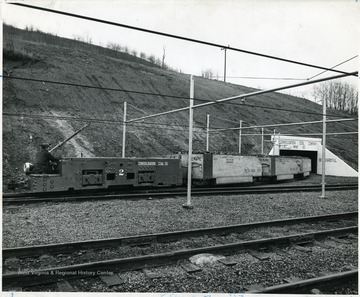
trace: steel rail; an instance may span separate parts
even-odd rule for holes
[[[305,187],[309,188],[313,187],[314,188],[320,186],[315,184],[295,185],[285,185],[281,184],[280,186],[269,186],[269,184],[249,186],[243,185],[218,185],[211,187],[195,187],[191,190],[195,192],[207,190],[211,191],[215,189],[220,190],[225,189],[223,190],[234,188],[232,189],[237,189],[236,188],[249,191],[259,189],[272,189],[276,188],[283,189],[301,189]],[[157,188],[138,188],[134,189],[135,192],[144,193],[160,193],[165,191],[168,192],[174,192],[183,190],[185,188],[180,186],[181,187]],[[19,198],[23,197],[30,198],[36,198],[38,193],[24,192],[22,193],[3,193],[3,198]],[[327,186],[332,187],[348,187],[358,186],[358,182],[354,183],[335,184],[327,184]],[[99,195],[104,195],[109,192],[121,191],[121,187],[120,189],[102,189],[105,191],[97,193]],[[77,196],[81,194],[86,195],[86,192],[75,193],[77,194],[71,193],[61,192],[62,195],[69,196]],[[46,193],[40,193],[42,197],[52,197],[51,192],[50,194],[45,192]],[[28,196],[32,194],[34,196]]]
[[[327,221],[345,219],[357,218],[359,212],[349,212],[345,213],[327,214],[326,215],[302,217],[281,219],[269,221],[264,221],[242,224],[226,226],[178,231],[143,235],[115,238],[93,240],[74,242],[33,246],[29,246],[12,248],[3,248],[2,253],[3,259],[14,257],[21,258],[38,256],[44,254],[49,254],[70,253],[82,249],[87,249],[117,247],[121,245],[137,245],[152,243],[162,243],[192,237],[207,235],[237,233],[242,232],[257,228],[270,227],[282,225],[290,225],[313,222]]]
[[[299,294],[304,293],[310,294],[310,291],[315,288],[322,290],[332,288],[339,286],[339,287],[343,286],[344,282],[351,281],[358,281],[358,269],[354,269],[349,271],[337,273],[315,278],[308,279],[296,282],[271,286],[263,289],[247,291],[247,293],[274,293]]]
[[[349,227],[315,232],[297,234],[288,236],[262,239],[258,240],[244,241],[228,244],[184,250],[180,250],[163,253],[136,257],[122,258],[60,267],[53,267],[45,269],[28,271],[18,271],[14,273],[3,274],[3,288],[12,287],[21,287],[52,283],[62,279],[83,278],[87,276],[80,273],[84,271],[97,273],[99,271],[107,271],[118,272],[136,270],[146,267],[154,267],[169,264],[181,259],[187,258],[197,254],[206,253],[231,253],[246,249],[257,249],[271,245],[286,246],[300,238],[307,237],[312,237],[315,239],[319,239],[330,236],[342,235],[345,233],[358,233],[358,226]]]
[[[45,202],[67,202],[78,201],[101,200],[126,199],[133,200],[154,198],[159,199],[177,196],[181,196],[186,195],[186,190],[181,190],[173,191],[169,189],[163,192],[154,192],[150,191],[138,193],[132,193],[110,194],[87,196],[69,196],[57,197],[49,196],[45,197],[37,196],[21,196],[3,197],[3,206],[18,204],[36,203]],[[230,187],[217,189],[218,188],[204,189],[201,188],[193,189],[193,195],[198,196],[202,196],[207,195],[211,196],[216,195],[231,195],[254,194],[288,193],[291,192],[304,192],[321,191],[321,185],[308,185],[310,186],[279,187],[273,187],[263,188],[259,187],[255,188],[234,188]],[[350,184],[348,185],[326,185],[326,189],[329,191],[344,190],[353,190],[358,189],[358,184]]]

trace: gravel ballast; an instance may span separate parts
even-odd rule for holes
[[[174,264],[148,269],[153,273],[157,274],[157,278],[150,278],[141,270],[123,272],[116,275],[123,280],[122,284],[111,287],[101,281],[100,277],[68,280],[75,290],[82,292],[171,292],[236,293],[245,292],[255,285],[268,286],[285,283],[285,279],[297,278],[302,280],[321,276],[322,273],[331,274],[347,271],[351,267],[357,263],[357,246],[356,241],[352,244],[339,244],[326,240],[311,247],[311,252],[303,252],[291,246],[283,248],[274,248],[262,254],[268,256],[268,260],[259,260],[246,252],[242,252],[229,256],[237,265],[226,267],[218,261],[201,266],[201,270],[195,273],[186,273],[181,265],[188,260],[180,260]],[[326,294],[350,294],[357,295],[357,283],[345,284],[342,288],[335,287],[336,292],[322,292]],[[26,289],[33,291],[57,290],[49,285],[44,287],[35,287]],[[329,248],[323,248],[321,244],[327,244]]]
[[[356,190],[349,191],[332,191],[326,193],[326,198],[320,198],[320,192],[249,195],[244,195],[193,197],[192,202],[194,209],[185,209],[181,206],[185,203],[186,197],[134,201],[120,200],[50,203],[3,207],[3,248],[76,241],[145,234],[228,225],[293,217],[318,215],[345,212],[358,211],[357,200],[358,194]]]

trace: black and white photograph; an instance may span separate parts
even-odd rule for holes
[[[335,295],[358,296],[358,114],[360,27],[360,5],[357,0],[290,0],[1,0],[1,56],[2,140],[1,269],[1,296],[102,296],[213,297]]]

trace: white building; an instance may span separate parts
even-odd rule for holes
[[[295,155],[309,157],[312,161],[312,173],[322,174],[322,138],[311,138],[288,136],[279,135],[281,134],[272,136],[273,147],[269,154],[272,155]],[[359,173],[340,158],[327,149],[326,148],[325,157],[325,175],[340,176],[357,177]]]

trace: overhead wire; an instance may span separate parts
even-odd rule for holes
[[[309,78],[303,78],[283,77],[264,77],[244,76],[226,76],[227,78],[240,79],[247,79],[266,80],[298,80],[296,81],[305,80],[310,80],[330,70],[325,70]],[[356,55],[348,59],[329,68],[330,69],[334,69],[334,68],[346,63],[358,57],[358,55]],[[218,75],[215,77],[219,78],[223,78],[225,76],[220,76]]]
[[[121,120],[112,120],[81,118],[70,117],[62,116],[50,116],[42,115],[20,114],[5,113],[2,115],[9,116],[13,116],[22,118],[27,117],[35,119],[65,120],[72,121],[83,121],[90,122],[95,123],[93,122],[104,123],[121,124],[124,122]],[[145,128],[151,126],[164,126],[167,131],[184,131],[184,129],[188,129],[189,125],[185,125],[175,124],[176,127],[170,128],[169,124],[165,123],[151,122],[133,122],[127,124],[128,127]],[[196,130],[198,129],[206,131],[206,127],[195,123],[194,132],[195,133],[201,132]],[[237,132],[237,130],[230,129],[223,131],[211,131],[212,134],[221,134],[224,132]],[[335,132],[335,134],[356,134],[359,132]],[[297,133],[291,133],[291,135],[316,135],[309,133],[303,133],[301,134]],[[251,135],[261,136],[262,134],[255,134],[243,133],[242,136],[247,136]],[[266,136],[273,135],[273,133],[269,134],[264,134]],[[280,135],[285,135],[290,134],[287,132]],[[212,127],[218,129],[224,129],[219,127]],[[328,133],[330,136],[331,134],[329,131]],[[255,129],[259,127],[254,127]],[[266,128],[270,130],[270,128]],[[300,124],[303,125],[303,123]]]
[[[93,118],[84,118],[65,116],[44,115],[34,114],[19,114],[15,113],[3,112],[3,116],[19,117],[22,121],[24,118],[41,119],[56,120],[77,121],[86,122],[99,123],[122,124],[123,124],[123,120],[121,119],[117,120]],[[143,122],[137,122],[127,123],[127,126],[134,126],[147,124],[152,125],[164,126],[169,127],[169,123],[149,122],[141,121]],[[188,128],[188,125],[184,125],[177,124],[175,125],[181,127],[185,128]],[[204,129],[206,128],[201,128],[201,125],[197,124],[198,125],[194,128]]]
[[[96,18],[63,11],[56,10],[17,2],[6,2],[6,4],[14,5],[43,11],[82,19],[95,22],[102,23],[109,25],[120,27],[143,32],[162,36],[201,44],[235,51],[258,56],[262,57],[299,65],[309,67],[316,68],[320,69],[349,75],[349,73],[316,65],[293,60],[278,57],[269,55],[247,50],[232,47],[210,42],[192,38],[176,35],[158,31],[143,28],[119,23]],[[351,75],[355,76],[354,74]]]
[[[271,77],[262,77],[244,76],[226,76],[226,78],[241,79],[248,79],[265,80],[292,80],[301,81],[301,80],[305,81],[308,79],[300,78],[289,78]],[[218,76],[216,77],[222,78],[225,76]]]
[[[43,83],[47,83],[52,84],[69,86],[74,87],[81,87],[85,88],[102,90],[120,92],[137,94],[151,96],[155,96],[172,98],[177,99],[190,100],[190,97],[172,95],[168,94],[152,93],[140,91],[131,90],[115,88],[104,87],[73,83],[57,81],[40,79],[22,77],[18,76],[4,76],[0,75],[2,77],[6,80],[7,79],[11,79],[29,81]],[[265,109],[281,111],[286,111],[296,113],[303,113],[315,115],[324,115],[321,113],[303,111],[288,109],[273,107],[268,106],[256,105],[246,103],[224,102],[221,104],[226,104],[245,107],[263,108]],[[206,102],[212,102],[215,100],[199,98],[193,98],[196,100]],[[328,117],[345,117],[340,115],[335,115],[327,114]]]
[[[359,56],[357,55],[353,56],[353,57],[346,60],[330,68],[331,69],[332,69],[348,62],[356,58],[357,57]],[[310,80],[328,71],[329,70],[325,70],[309,78],[306,79],[309,80]]]

